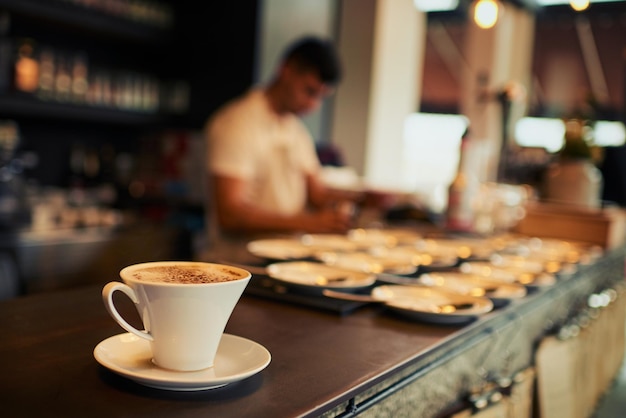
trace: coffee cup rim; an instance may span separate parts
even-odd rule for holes
[[[128,281],[145,285],[160,286],[183,286],[187,287],[194,286],[213,286],[226,285],[238,282],[242,280],[248,280],[252,277],[250,272],[242,268],[221,263],[216,263],[197,261],[185,261],[168,260],[162,261],[145,262],[128,265],[120,270],[119,275],[124,281]],[[233,280],[217,282],[201,283],[182,283],[160,282],[144,281],[135,279],[129,272],[143,268],[165,266],[170,265],[184,265],[189,266],[196,265],[213,267],[226,268],[237,273],[239,277]]]

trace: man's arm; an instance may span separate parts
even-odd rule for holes
[[[356,206],[372,207],[384,210],[392,206],[397,197],[395,193],[365,189],[359,191],[355,190],[335,189],[327,187],[318,176],[312,175],[307,176],[308,193],[309,203],[315,207],[331,206],[336,207],[344,202],[350,202]]]
[[[357,204],[365,197],[363,192],[356,191],[342,190],[330,188],[323,183],[319,176],[310,173],[307,177],[307,190],[309,203],[313,206],[319,208],[327,206],[331,206],[335,207],[342,202],[348,201]]]
[[[316,210],[303,212],[289,216],[277,214],[260,209],[252,202],[248,202],[245,197],[245,191],[247,187],[246,181],[238,178],[217,175],[213,175],[212,182],[214,188],[213,203],[220,226],[223,230],[234,232],[311,232],[315,233],[332,232],[344,232],[351,227],[349,216],[336,210],[331,206],[319,205]],[[316,193],[323,193],[321,189]]]

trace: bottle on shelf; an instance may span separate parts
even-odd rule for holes
[[[159,112],[174,114],[182,114],[187,110],[189,103],[189,87],[187,83],[178,80],[165,83],[159,76],[134,69],[101,67],[97,60],[92,62],[89,51],[65,49],[53,45],[41,44],[40,40],[26,37],[15,39],[5,36],[2,30],[3,16],[0,12],[0,95],[6,93],[9,100],[14,92],[21,96],[29,95],[40,101],[57,102],[52,104],[71,104],[79,106],[92,106],[107,110],[119,110],[123,112],[139,112],[147,114],[155,114]],[[8,55],[8,60],[1,59]]]
[[[87,57],[85,53],[77,53],[73,58],[71,76],[71,95],[74,102],[83,103],[86,101],[86,96],[88,88],[88,70]]]
[[[37,90],[39,82],[39,63],[35,55],[35,45],[33,40],[29,39],[24,39],[19,42],[17,48],[17,56],[15,60],[14,77],[14,84],[17,91],[28,93],[35,93]]]
[[[71,95],[72,80],[71,69],[71,64],[69,58],[64,54],[58,54],[54,84],[54,96],[57,101],[65,103],[70,101]]]
[[[40,55],[40,73],[38,89],[38,97],[43,100],[48,100],[53,99],[55,79],[55,52],[50,48],[42,48]]]
[[[470,142],[467,131],[466,131],[461,140],[457,173],[448,188],[448,202],[445,219],[445,229],[452,232],[473,232],[474,228],[475,212],[474,208],[475,204],[474,200],[478,194],[480,185],[478,180],[469,169],[468,158],[468,150],[470,146]]]

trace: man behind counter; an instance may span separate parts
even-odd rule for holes
[[[244,95],[228,103],[208,120],[205,131],[208,145],[207,166],[209,178],[209,204],[213,219],[220,231],[230,233],[299,232],[323,233],[328,232],[342,233],[351,227],[351,217],[344,202],[366,200],[365,194],[334,190],[324,186],[319,177],[320,165],[315,149],[314,141],[299,117],[318,108],[324,98],[332,94],[341,77],[341,65],[333,44],[323,39],[308,37],[297,41],[287,48],[272,80],[265,86],[253,87]]]

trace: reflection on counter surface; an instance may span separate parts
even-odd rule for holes
[[[181,243],[184,238],[179,230],[175,228],[147,223],[136,223],[131,225],[112,227],[97,227],[45,230],[24,230],[0,233],[0,300],[26,294],[35,293],[110,281],[117,278],[120,270],[125,266],[136,262],[189,257],[187,255],[181,256]]]
[[[14,121],[0,121],[0,300],[20,295],[109,280],[125,266],[136,262],[178,258],[191,259],[191,236],[203,226],[202,191],[202,182],[198,178],[201,140],[188,132],[165,132],[123,147],[113,139],[108,143],[88,145],[72,140],[58,140],[52,149],[30,148],[29,138]]]
[[[22,295],[98,283],[105,283],[117,277],[120,270],[127,265],[139,262],[169,259],[190,259],[188,231],[171,219],[173,213],[171,207],[158,199],[154,202],[137,200],[136,207],[117,207],[115,200],[116,190],[104,185],[87,189],[23,188],[24,204],[18,213],[10,213],[12,222],[4,223],[0,231],[0,300]],[[7,199],[11,197],[3,194],[0,199]]]
[[[180,258],[178,245],[181,241],[180,232],[173,228],[147,224],[138,224],[117,228],[105,227],[47,231],[43,232],[23,231],[13,237],[13,247],[16,263],[16,272],[19,279],[20,290],[26,293],[47,291],[96,283],[103,283],[117,278],[120,270],[127,265],[142,261],[174,259]]]

